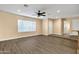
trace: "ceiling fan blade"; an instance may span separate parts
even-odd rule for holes
[[[42,14],[45,14],[47,12],[42,12]]]
[[[37,14],[38,17],[42,16],[38,14]]]
[[[39,9],[38,12],[34,12],[37,14],[37,17],[43,16],[47,16],[44,14],[47,12],[41,12]]]
[[[43,15],[41,16],[45,16],[47,15]]]

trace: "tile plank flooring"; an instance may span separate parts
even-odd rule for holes
[[[0,42],[0,53],[3,54],[75,54],[76,52],[76,41],[70,40],[65,39],[56,37],[51,35],[47,36],[39,35],[37,36],[29,37],[25,38],[27,37],[12,40],[4,41]]]

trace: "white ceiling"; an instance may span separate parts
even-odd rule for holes
[[[39,17],[42,18],[44,19],[45,18],[54,18],[58,17],[56,18],[68,17],[75,16],[79,16],[79,5],[77,4],[28,4],[28,7],[24,7],[24,5],[22,4],[0,4],[0,10],[13,13],[26,16],[37,17],[35,13],[36,12],[39,10],[44,11],[45,11],[47,16],[43,17]],[[22,10],[19,12],[17,12],[17,10]],[[57,11],[58,10],[61,12],[57,13]]]

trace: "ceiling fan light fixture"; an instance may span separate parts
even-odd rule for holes
[[[19,10],[18,8],[17,12],[21,12],[20,8]]]
[[[34,12],[36,13],[38,17],[45,16],[46,16],[46,12],[41,12],[39,9],[38,12]]]
[[[57,10],[57,13],[60,13],[60,10]]]

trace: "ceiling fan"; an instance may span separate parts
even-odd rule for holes
[[[42,12],[39,10],[36,12],[35,12],[38,17],[42,16],[46,16],[46,12]],[[28,5],[26,4],[24,4],[24,7],[28,7]]]
[[[39,18],[41,16],[46,16],[46,12],[41,12],[39,9],[38,12],[35,12]]]

